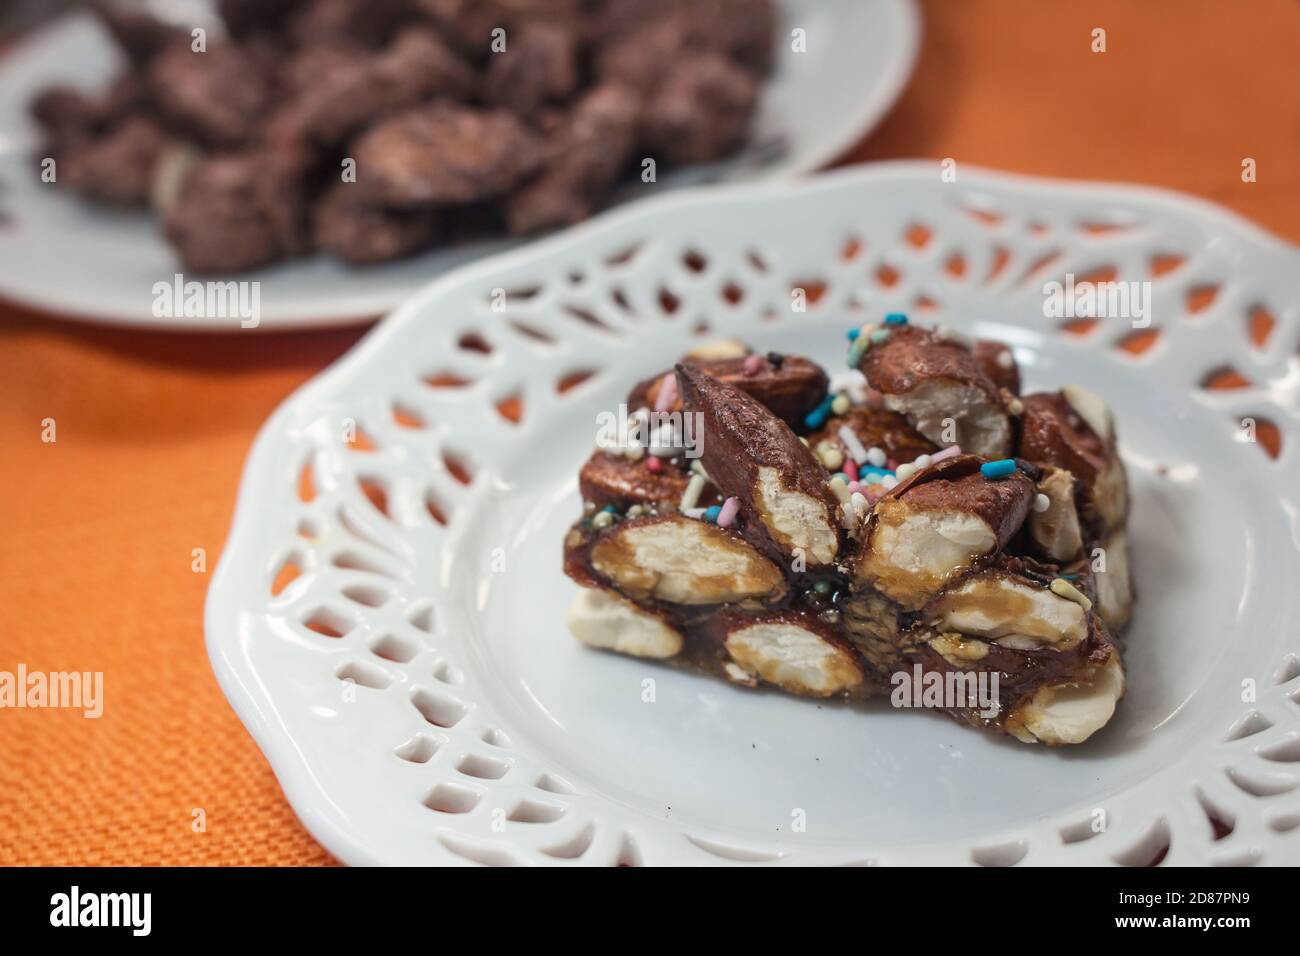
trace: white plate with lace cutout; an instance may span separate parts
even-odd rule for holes
[[[104,29],[87,13],[67,16],[0,57],[0,295],[27,305],[88,321],[160,327],[181,331],[240,331],[240,317],[153,317],[154,286],[182,270],[149,215],[102,210],[38,180],[40,133],[28,115],[28,102],[42,88],[59,82],[102,90],[122,61]],[[688,183],[792,177],[830,164],[879,122],[905,87],[919,47],[921,26],[915,0],[778,0],[782,15],[775,70],[764,86],[747,147],[723,162],[666,173],[657,184],[626,187],[615,199],[634,200]],[[505,239],[436,249],[410,259],[364,268],[350,268],[323,255],[289,261],[237,277],[260,283],[260,328],[314,327],[352,323],[386,313],[438,275],[461,264],[519,244]],[[212,21],[210,0],[173,0],[157,5],[159,13],[185,25]],[[806,52],[793,52],[791,30],[805,30]]]
[[[446,276],[399,309],[343,360],[292,397],[264,427],[245,470],[234,526],[206,603],[207,644],[221,685],[272,764],[299,816],[328,849],[347,863],[673,863],[1238,864],[1300,862],[1300,405],[1300,253],[1214,205],[1154,190],[1029,179],[965,170],[944,184],[934,163],[896,163],[830,174],[806,184],[690,192],[609,214],[575,231]],[[936,714],[821,703],[754,691],[580,646],[566,631],[562,613],[576,590],[560,571],[562,533],[580,512],[575,473],[594,443],[598,412],[616,407],[630,386],[707,337],[740,337],[758,348],[809,354],[833,369],[843,363],[845,328],[892,309],[1013,343],[1029,389],[1079,382],[1111,400],[1133,489],[1130,538],[1140,600],[1127,649],[1129,691],[1111,724],[1083,746],[1051,750],[977,732]],[[1045,318],[1043,284],[1068,275],[1150,283],[1150,326]],[[807,312],[792,312],[792,288],[810,292]]]

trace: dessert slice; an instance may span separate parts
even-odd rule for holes
[[[671,663],[748,687],[771,687],[798,696],[860,700],[887,696],[895,706],[938,708],[965,724],[1051,745],[1082,743],[1110,720],[1126,684],[1117,636],[1130,618],[1132,598],[1125,533],[1128,488],[1116,450],[1112,416],[1096,396],[1070,386],[1056,394],[1019,398],[1019,372],[1008,348],[911,327],[900,315],[850,334],[849,376],[834,382],[806,357],[754,353],[736,342],[686,356],[674,369],[636,384],[627,401],[628,444],[597,449],[579,473],[585,513],[565,538],[565,571],[581,588],[567,619],[574,636],[592,647]]]

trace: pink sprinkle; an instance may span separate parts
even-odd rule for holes
[[[717,525],[720,527],[730,527],[738,513],[739,507],[739,501],[737,497],[730,497],[725,500],[717,517]]]
[[[656,456],[649,456],[646,461],[646,465],[649,471],[653,473],[659,473],[662,469],[662,460]]]
[[[858,479],[859,475],[857,463],[849,457],[845,456],[842,469],[846,475],[850,480],[850,485]]]
[[[897,460],[893,458],[887,458],[886,463],[887,469],[896,471],[898,464]]]
[[[847,487],[850,494],[859,492],[863,490],[861,485],[857,480],[853,480],[848,483]]]
[[[745,359],[742,368],[743,374],[747,376],[754,376],[760,373],[763,369],[764,361],[762,357],[756,354],[749,354]]]
[[[959,445],[952,445],[930,456],[930,460],[932,464],[949,458],[961,455],[962,451]]]
[[[677,398],[677,381],[674,373],[668,373],[661,381],[660,388],[657,394],[654,411],[659,412],[669,412]]]

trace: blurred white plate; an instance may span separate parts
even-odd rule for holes
[[[40,133],[27,114],[33,94],[54,82],[101,89],[120,65],[120,56],[107,34],[89,14],[63,18],[0,59],[0,296],[44,310],[89,321],[164,327],[179,330],[240,330],[239,318],[154,318],[154,283],[172,280],[180,266],[148,215],[105,212],[38,180]],[[913,0],[779,0],[784,16],[776,71],[766,87],[751,138],[752,146],[728,162],[667,176],[659,184],[633,186],[622,195],[634,199],[699,181],[786,177],[809,172],[830,163],[876,125],[900,93],[915,61],[921,26]],[[287,262],[237,278],[260,282],[261,328],[314,327],[343,324],[380,315],[453,266],[520,243],[502,240],[432,251],[408,260],[356,270],[323,256]],[[791,53],[791,29],[806,30],[807,52]],[[787,147],[779,156],[771,148],[781,142]]]
[[[349,863],[694,863],[698,862],[1167,864],[1300,863],[1300,253],[1216,206],[1156,190],[1027,179],[962,170],[946,184],[936,162],[841,170],[810,182],[695,191],[613,212],[567,233],[449,275],[415,296],[337,364],[291,398],[262,429],[246,468],[231,534],[207,598],[207,643],[221,686],[270,761],[300,817],[329,850]],[[599,412],[616,409],[631,384],[665,367],[706,333],[843,365],[845,328],[893,309],[1013,343],[1031,391],[1075,381],[1110,399],[1133,489],[1130,541],[1140,600],[1126,654],[1130,687],[1111,724],[1083,746],[1051,750],[977,732],[938,715],[792,699],[588,649],[569,636],[562,616],[577,587],[561,573],[561,537],[580,511],[575,472],[595,443]],[[1045,316],[1044,282],[1102,271],[1150,285],[1149,348],[1137,356],[1117,345],[1135,332],[1129,319],[1106,319],[1087,330]],[[1246,417],[1280,430],[1281,454],[1241,440]],[[1206,374],[1229,365],[1252,384],[1229,392],[1204,389]],[[822,291],[806,313],[792,311],[793,287]],[[367,439],[345,443],[352,422]]]

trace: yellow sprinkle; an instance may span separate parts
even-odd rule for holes
[[[1091,610],[1092,604],[1091,600],[1068,581],[1063,578],[1054,578],[1050,585],[1051,591],[1057,595],[1077,603],[1086,611]]]
[[[611,513],[602,511],[595,516],[592,521],[593,528],[602,529],[609,527],[614,522],[614,517]]]
[[[832,446],[819,449],[818,454],[819,459],[823,465],[830,471],[836,471],[843,465],[844,459],[843,453],[838,449]]]

